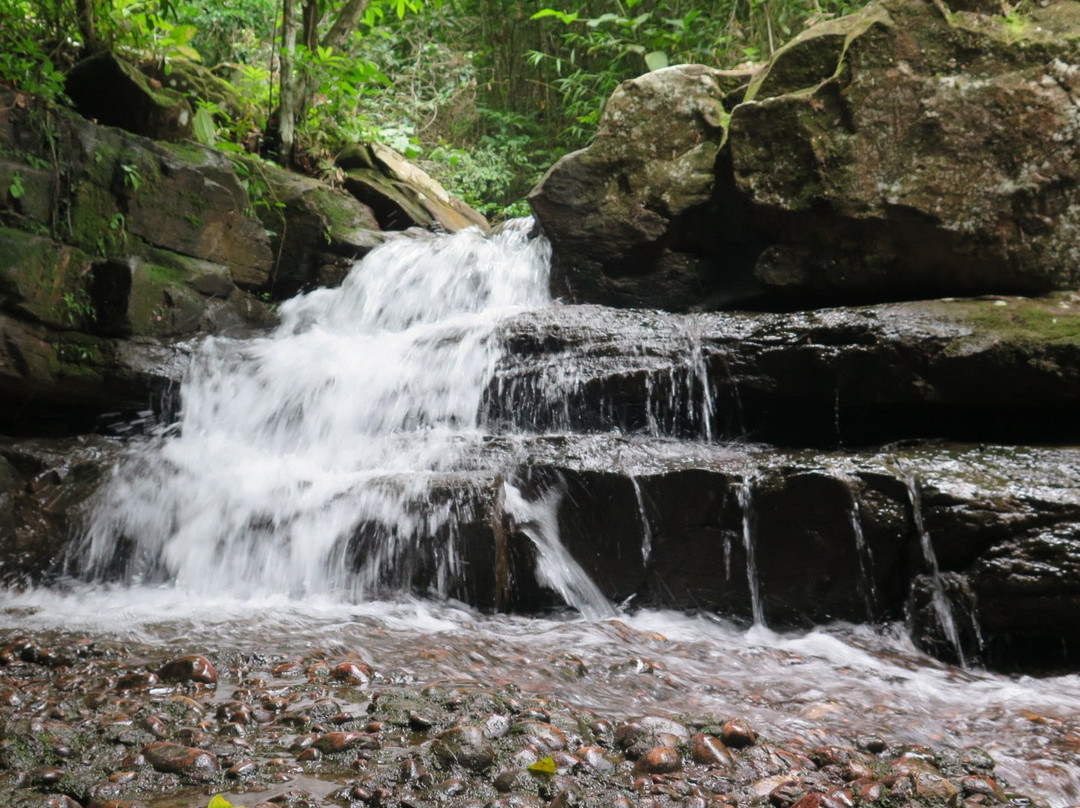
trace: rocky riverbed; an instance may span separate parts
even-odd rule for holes
[[[969,732],[952,732],[950,708],[918,703],[917,691],[901,681],[913,661],[880,649],[881,676],[894,681],[866,716],[843,716],[852,707],[830,694],[805,645],[729,649],[708,671],[686,663],[704,647],[665,637],[645,622],[518,622],[508,633],[522,633],[520,645],[479,630],[469,637],[404,629],[392,619],[362,619],[350,629],[294,625],[308,640],[293,636],[257,651],[252,643],[222,642],[220,627],[202,642],[171,623],[165,642],[35,628],[32,618],[8,608],[6,624],[28,623],[33,630],[0,633],[0,783],[8,805],[113,808],[204,806],[218,793],[236,806],[634,806],[850,808],[855,805],[1066,805],[1065,793],[1047,800],[1038,783],[995,770],[995,757],[1008,758],[1033,739],[1042,757],[1065,753],[1077,737],[1071,720],[1022,709],[1020,692],[1007,694],[988,750],[972,744]],[[982,675],[941,669],[971,696],[971,726],[979,725],[986,692]],[[847,668],[831,662],[833,678],[851,677],[852,693],[863,687],[859,651],[846,647]],[[762,687],[738,679],[743,665],[757,669]],[[917,723],[935,727],[913,743]],[[1031,731],[1013,733],[1011,713]],[[786,684],[776,674],[785,667],[792,672]],[[1064,678],[1061,693],[1067,704],[1070,686]]]

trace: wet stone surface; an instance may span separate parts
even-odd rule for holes
[[[771,730],[737,715],[642,715],[626,719],[572,707],[554,697],[528,695],[514,686],[401,684],[380,675],[378,660],[358,661],[315,650],[300,658],[233,654],[156,658],[153,650],[64,638],[53,647],[27,636],[0,635],[0,791],[11,808],[46,805],[61,808],[170,808],[207,805],[213,794],[222,793],[236,806],[453,807],[467,808],[636,806],[853,808],[857,806],[944,806],[1041,805],[1014,792],[1026,785],[995,779],[991,757],[983,750],[906,746],[892,739],[887,725],[872,737],[851,738],[849,746],[815,744],[818,729],[808,726],[804,737],[770,737]]]

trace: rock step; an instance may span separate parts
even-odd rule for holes
[[[751,582],[759,595],[761,612],[770,627],[806,626],[830,620],[879,621],[908,618],[916,643],[944,658],[956,654],[932,605],[937,595],[948,601],[965,656],[995,666],[1033,669],[1078,661],[1080,622],[1080,448],[1022,449],[998,446],[930,445],[861,452],[785,451],[751,445],[729,446],[609,436],[495,437],[477,451],[475,467],[437,477],[419,506],[426,514],[451,502],[455,518],[428,537],[387,544],[384,525],[362,523],[339,554],[368,593],[380,589],[435,593],[488,609],[535,611],[559,606],[561,600],[537,577],[537,549],[507,505],[504,481],[515,485],[527,502],[550,501],[562,545],[609,600],[637,605],[707,610],[746,619],[753,613]],[[0,452],[0,474],[10,495],[0,500],[0,522],[14,527],[3,535],[26,536],[19,525],[54,525],[48,537],[35,532],[33,549],[15,538],[0,544],[3,571],[19,569],[19,580],[45,580],[65,538],[76,528],[79,510],[120,447],[80,442],[69,450],[42,442],[7,443]],[[921,532],[927,534],[934,561],[924,551]],[[751,547],[757,570],[750,570],[747,549]]]
[[[1065,293],[1039,298],[1008,297],[912,302],[794,312],[736,312],[678,315],[592,306],[560,306],[520,315],[503,324],[506,353],[486,398],[490,426],[507,430],[618,430],[664,436],[722,439],[746,438],[790,445],[863,445],[915,438],[1002,442],[1071,441],[1080,438],[1080,422],[1073,416],[1080,401],[1080,294]]]

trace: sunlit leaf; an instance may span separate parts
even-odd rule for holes
[[[206,808],[235,808],[232,803],[225,799],[222,795],[218,794],[213,797]]]
[[[644,55],[644,60],[648,69],[651,71],[658,70],[669,66],[669,57],[664,51],[654,51]]]
[[[540,759],[528,766],[528,771],[550,774],[554,774],[556,771],[556,765],[552,757],[548,756]]]

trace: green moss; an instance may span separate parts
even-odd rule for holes
[[[1013,344],[1035,343],[1080,345],[1080,300],[1071,292],[1040,298],[1003,298],[996,300],[951,301],[935,305],[947,316],[972,327],[974,333],[966,340],[990,338]]]

